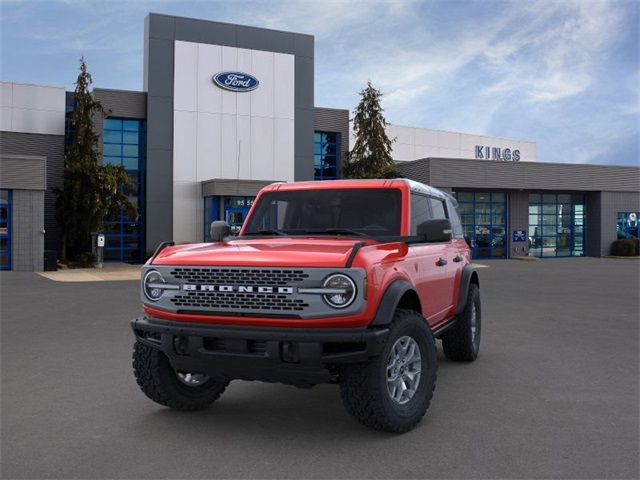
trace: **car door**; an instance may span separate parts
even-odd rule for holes
[[[431,326],[436,325],[449,316],[452,305],[453,297],[452,293],[455,267],[452,267],[455,251],[450,242],[434,243],[411,243],[416,274],[415,279],[416,288],[421,299],[424,315]],[[431,202],[432,198],[425,195],[412,192],[411,197],[411,234],[416,235],[417,225],[426,220],[434,218]],[[435,213],[440,215],[439,210]]]

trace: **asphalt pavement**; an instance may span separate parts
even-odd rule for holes
[[[440,368],[433,403],[417,430],[400,436],[373,431],[356,424],[343,409],[337,386],[321,386],[308,390],[275,384],[235,381],[209,410],[193,413],[174,412],[150,402],[138,389],[131,370],[132,336],[128,321],[140,312],[137,281],[60,283],[29,273],[6,272],[0,273],[1,317],[1,478],[527,478],[639,478],[639,262],[631,260],[580,258],[537,261],[491,261],[480,272],[484,319],[480,358],[473,365],[449,362],[439,352]]]

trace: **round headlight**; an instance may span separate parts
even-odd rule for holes
[[[152,301],[157,301],[162,295],[165,289],[158,286],[165,283],[165,281],[159,272],[155,270],[149,270],[145,275],[143,281],[143,290],[145,295],[148,299]]]
[[[342,274],[333,274],[325,279],[323,286],[326,289],[334,290],[332,292],[323,294],[324,300],[331,306],[335,308],[344,308],[350,305],[354,300],[356,296],[356,286],[351,278]]]

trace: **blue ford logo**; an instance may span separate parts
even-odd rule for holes
[[[251,75],[241,72],[221,72],[213,76],[213,82],[221,88],[236,92],[247,92],[256,89],[259,85],[259,81]]]

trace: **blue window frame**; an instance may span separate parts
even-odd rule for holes
[[[11,270],[11,244],[12,210],[12,190],[1,189],[0,192],[0,270]]]
[[[316,131],[314,135],[314,172],[315,180],[328,180],[341,178],[340,147],[340,134],[335,132],[330,132]]]
[[[116,118],[106,118],[103,124],[103,163],[123,166],[131,178],[134,188],[127,193],[131,202],[138,207],[138,216],[134,218],[129,218],[124,210],[114,217],[105,220],[105,241],[104,258],[105,262],[113,261],[134,263],[143,262],[145,253],[144,233],[145,205],[145,120]]]
[[[584,256],[585,242],[585,196],[581,194],[551,193],[530,193],[529,198],[529,227],[528,231],[529,241],[529,256],[540,257],[559,257]]]
[[[458,207],[465,238],[471,247],[473,258],[507,258],[507,207],[506,194],[502,192],[454,192],[458,202]]]

